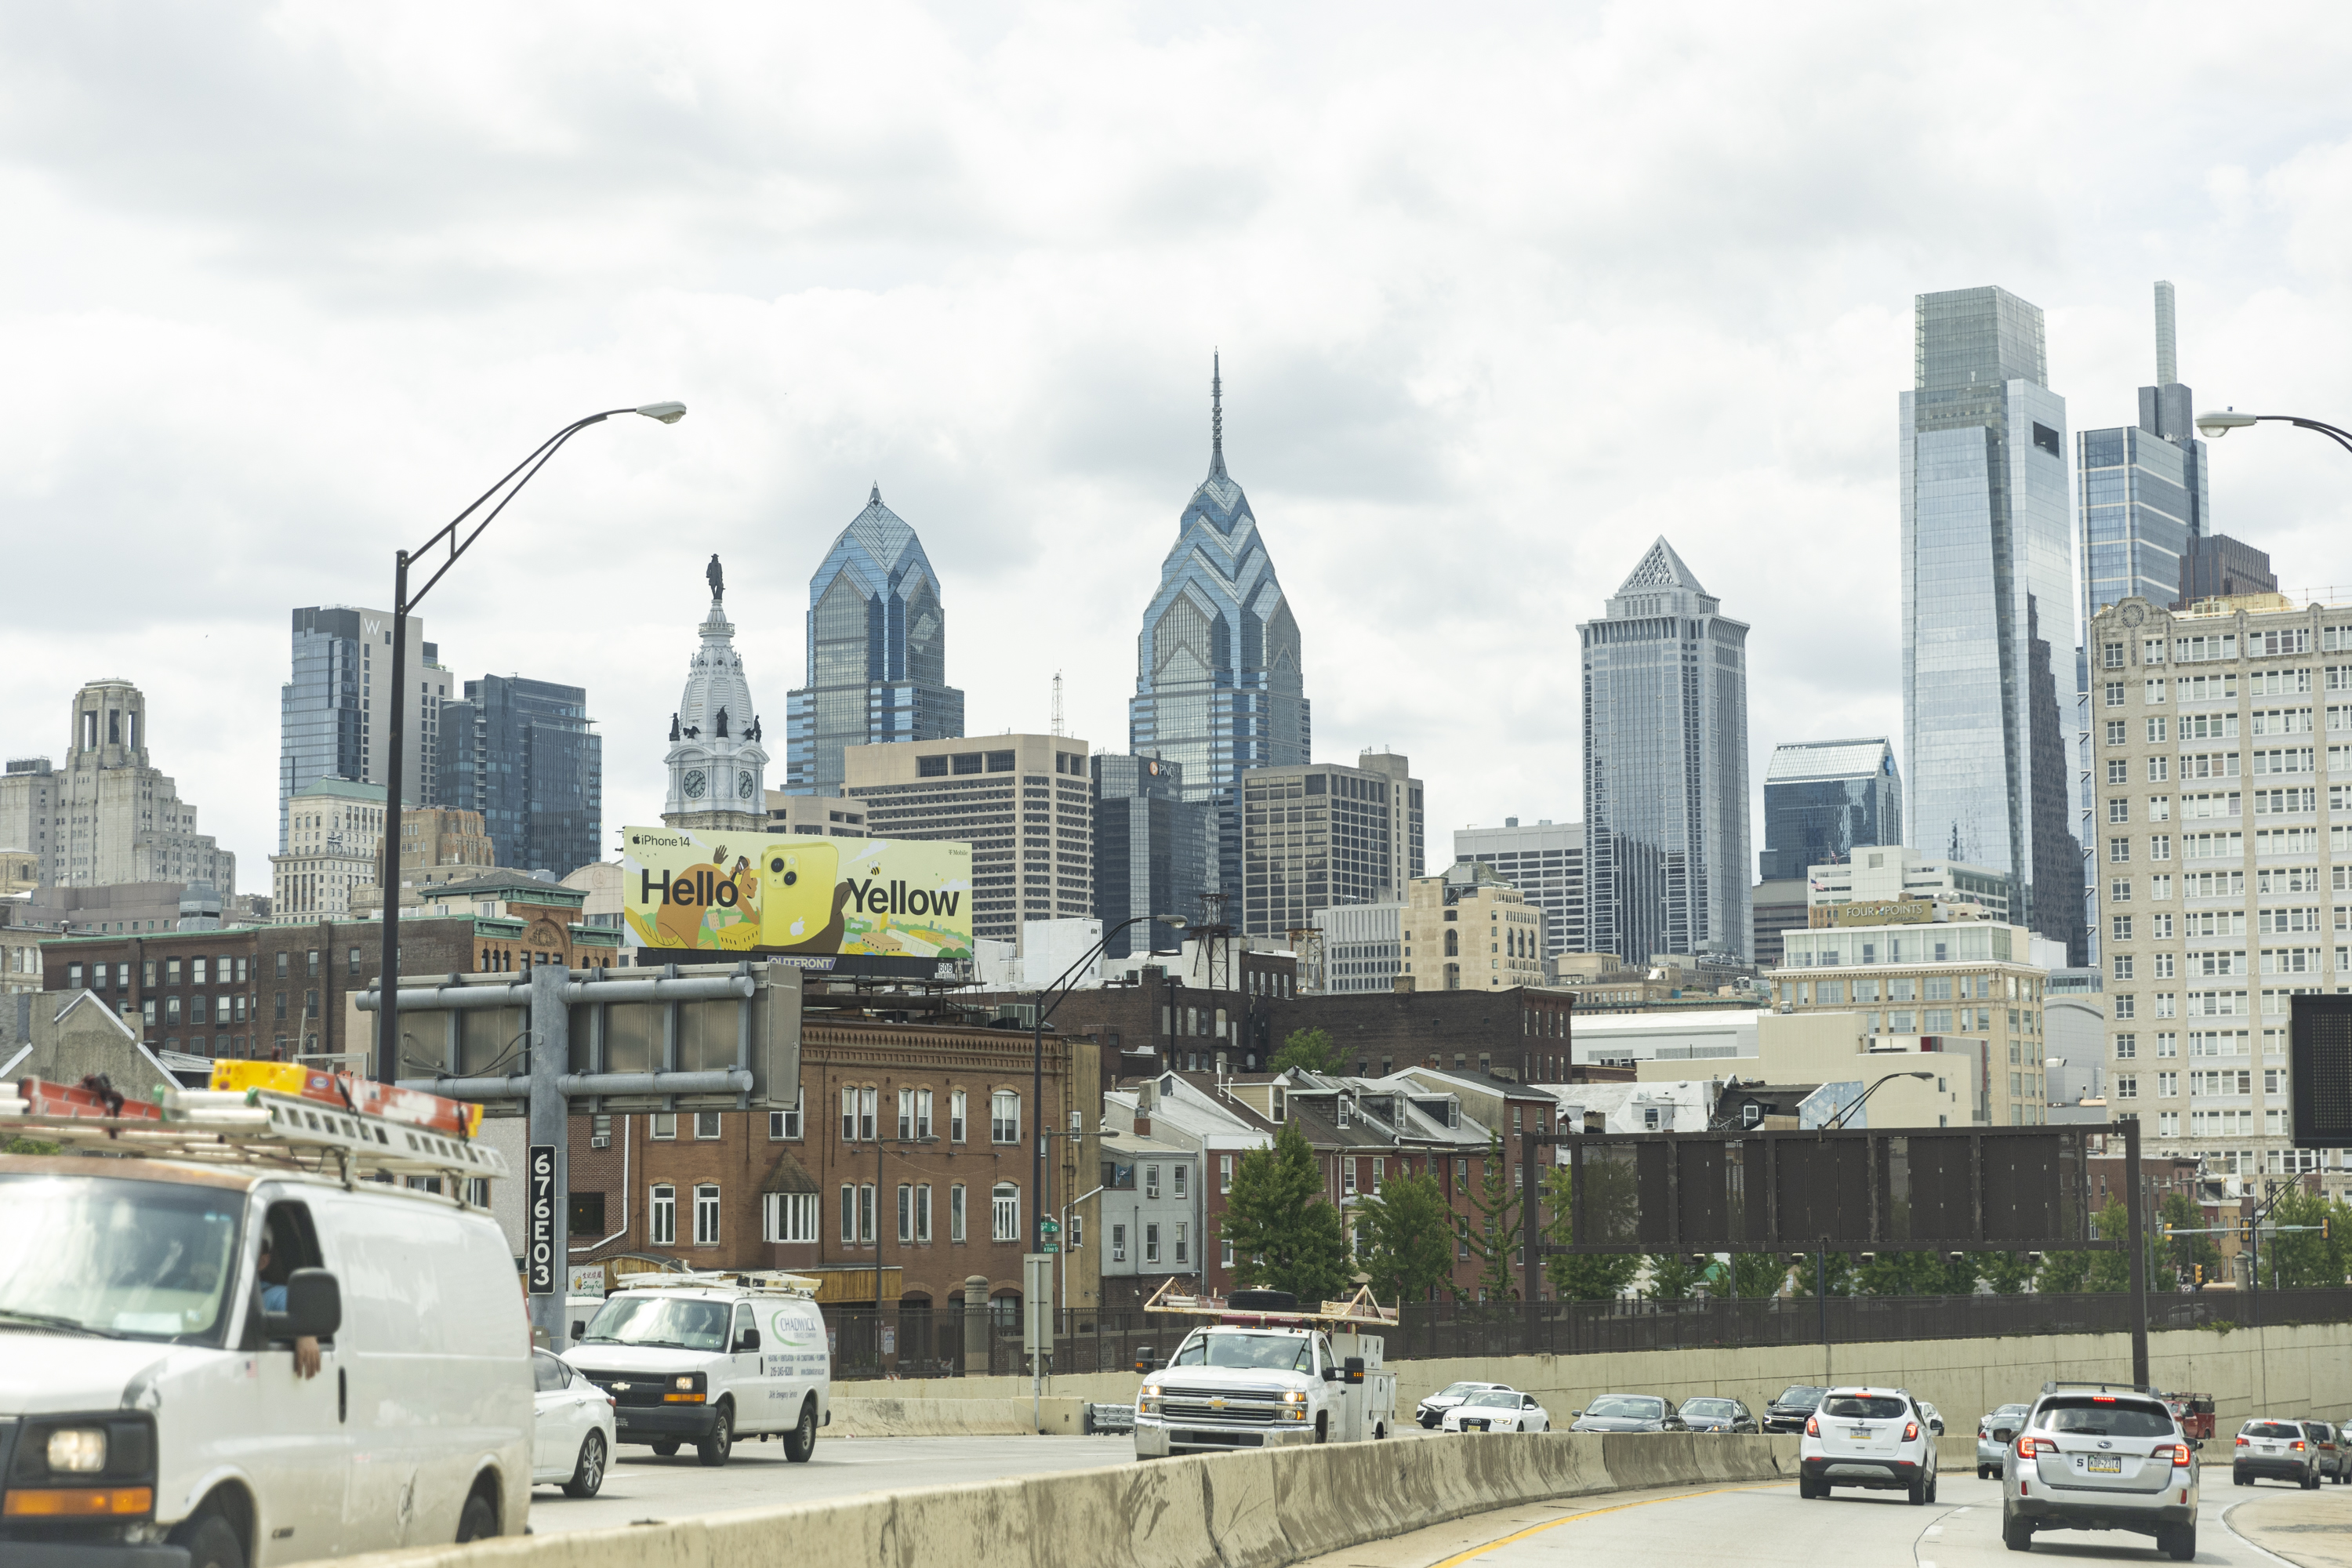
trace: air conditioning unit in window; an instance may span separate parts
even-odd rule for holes
[[[589,1141],[589,1146],[593,1149],[601,1149],[609,1148],[612,1140],[608,1134],[604,1136],[593,1136]]]

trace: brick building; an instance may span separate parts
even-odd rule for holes
[[[1044,1117],[1031,1103],[1032,1040],[1025,1031],[888,1019],[849,1005],[852,999],[811,992],[803,1007],[800,1107],[793,1111],[574,1117],[570,1168],[575,1265],[634,1255],[682,1261],[693,1268],[784,1268],[822,1279],[821,1300],[852,1307],[875,1305],[877,1263],[884,1306],[956,1310],[969,1276],[984,1276],[998,1315],[1015,1322],[1035,1212],[1030,1187],[1032,1138],[1051,1132],[1048,1198],[1055,1206],[1095,1185],[1098,1162],[1099,1058],[1084,1041],[1049,1032],[1045,1037]],[[1067,1304],[1090,1308],[1099,1300],[1091,1248],[1070,1255]],[[1075,1112],[1085,1136],[1066,1136]]]
[[[1276,1048],[1294,1031],[1318,1027],[1328,1032],[1343,1053],[1343,1064],[1360,1078],[1383,1077],[1408,1067],[1427,1064],[1457,1070],[1488,1073],[1521,1083],[1564,1080],[1569,1068],[1574,998],[1566,992],[1531,985],[1492,990],[1421,991],[1278,998],[1267,1010],[1268,1033]]]
[[[1198,942],[1192,942],[1181,954],[1161,955],[1165,962],[1122,960],[1110,978],[1128,982],[1071,992],[1053,1011],[1052,1024],[1064,1033],[1091,1037],[1102,1047],[1104,1082],[1165,1070],[1216,1072],[1221,1056],[1227,1072],[1261,1071],[1282,1039],[1272,1025],[1273,1009],[1297,993],[1297,960],[1291,953],[1248,951],[1234,942],[1229,971],[1221,959],[1214,978],[1231,980],[1227,986],[1210,986],[1212,972]],[[1027,1026],[1037,994],[1024,991],[959,993],[958,1005]]]

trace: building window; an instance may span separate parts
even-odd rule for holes
[[[797,1141],[803,1138],[805,1090],[803,1088],[796,1097],[795,1105],[788,1110],[771,1111],[769,1115],[769,1135],[771,1140]]]
[[[1173,1262],[1180,1267],[1187,1264],[1189,1256],[1188,1247],[1188,1222],[1175,1222],[1174,1226],[1173,1242],[1174,1246]]]
[[[694,1189],[694,1245],[700,1247],[717,1247],[719,1243],[720,1189],[716,1184],[699,1184]]]
[[[1111,1230],[1110,1258],[1112,1262],[1125,1262],[1127,1256],[1127,1225],[1115,1223]]]
[[[674,1140],[677,1136],[677,1113],[653,1113],[650,1118],[651,1126],[650,1136],[656,1140]]]
[[[992,1092],[991,1099],[992,1119],[992,1142],[997,1144],[1014,1144],[1020,1142],[1020,1100],[1016,1091],[1000,1089]]]
[[[863,1184],[857,1188],[858,1209],[858,1241],[865,1245],[874,1244],[876,1237],[877,1192],[875,1184]]]
[[[666,1184],[653,1186],[651,1190],[648,1217],[648,1232],[650,1243],[656,1246],[674,1246],[676,1236],[676,1196],[674,1187]]]
[[[914,1240],[919,1244],[929,1244],[932,1238],[932,1187],[928,1184],[920,1184],[915,1187],[915,1230]]]
[[[1180,1201],[1186,1198],[1188,1181],[1187,1176],[1188,1167],[1181,1163],[1171,1167],[1172,1196]]]
[[[1155,1163],[1145,1166],[1145,1179],[1144,1196],[1148,1199],[1156,1199],[1160,1196],[1160,1167]]]
[[[949,1222],[950,1242],[960,1244],[967,1240],[966,1223],[966,1187],[961,1184],[953,1184],[950,1188]]]
[[[716,1111],[698,1111],[694,1113],[694,1137],[698,1140],[716,1140],[721,1136],[720,1113]]]
[[[950,1142],[959,1143],[966,1141],[967,1091],[956,1089],[950,1093]]]
[[[1021,1238],[1020,1196],[1018,1188],[1011,1183],[997,1183],[992,1189],[992,1238],[998,1242],[1018,1242]]]
[[[1229,1241],[1221,1241],[1220,1267],[1230,1270],[1234,1266],[1234,1250],[1233,1243]]]
[[[909,1141],[914,1135],[914,1090],[901,1089],[898,1093],[897,1121],[897,1136],[899,1141]]]
[[[275,978],[281,980],[289,979],[289,952],[280,951],[275,954]],[[173,979],[176,980],[177,960],[167,960],[167,968],[171,971]]]
[[[1234,1155],[1226,1154],[1219,1156],[1219,1193],[1231,1194],[1234,1167]]]
[[[362,950],[355,946],[348,949],[347,957],[347,973],[353,978],[362,975]]]
[[[913,1222],[913,1186],[908,1184],[899,1184],[897,1188],[896,1200],[898,1239],[901,1244],[909,1243],[914,1239]]]
[[[1142,1262],[1147,1265],[1155,1265],[1159,1263],[1160,1255],[1160,1226],[1155,1223],[1149,1223],[1144,1226],[1144,1249]]]
[[[817,1240],[818,1201],[816,1193],[802,1194],[768,1194],[763,1198],[763,1240],[772,1243],[814,1243]]]

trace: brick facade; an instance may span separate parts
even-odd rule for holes
[[[1311,1028],[1326,1029],[1343,1052],[1343,1071],[1374,1078],[1418,1065],[1493,1073],[1522,1083],[1568,1080],[1574,998],[1563,992],[1533,986],[1487,991],[1422,991],[1306,996],[1276,1000],[1269,1009],[1268,1028],[1276,1046],[1294,1031]]]

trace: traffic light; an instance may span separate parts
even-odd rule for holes
[[[2204,1277],[2205,1269],[2203,1264],[2200,1263],[2193,1266],[2194,1280],[2196,1287],[2201,1289],[2204,1282]]]
[[[2330,1220],[2327,1216],[2323,1215],[2319,1228],[2323,1240],[2328,1239]]]

